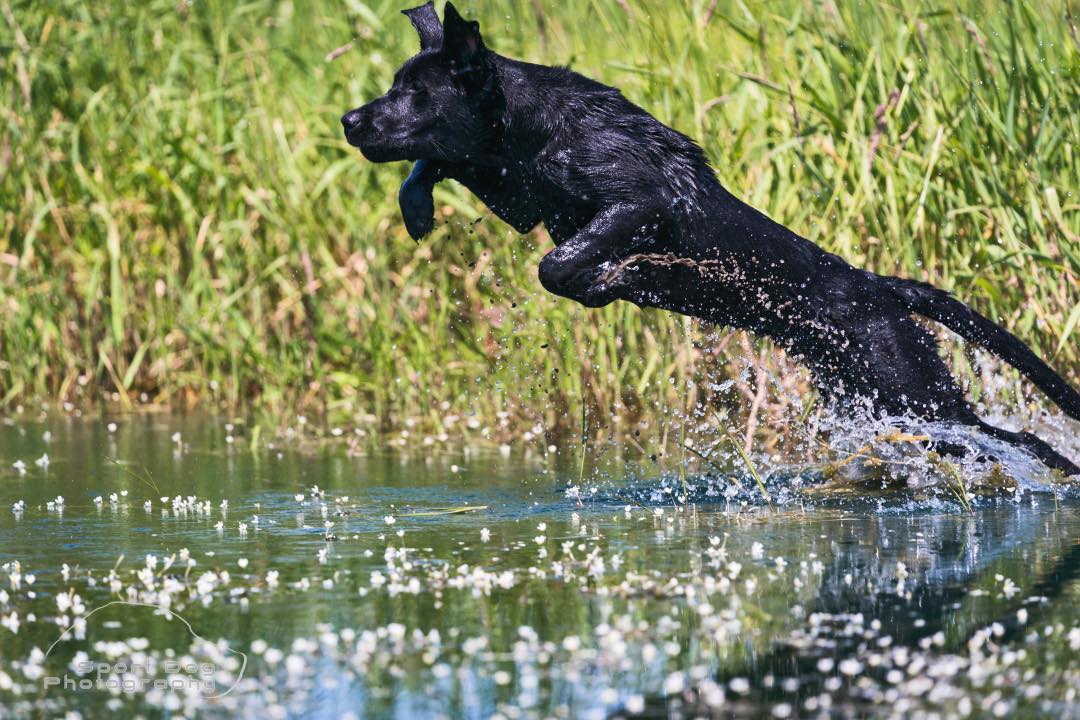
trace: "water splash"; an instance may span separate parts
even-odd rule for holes
[[[825,411],[810,424],[802,424],[787,445],[749,458],[735,446],[731,434],[712,430],[704,442],[700,437],[675,470],[661,470],[658,475],[614,473],[590,484],[585,492],[576,485],[567,491],[567,496],[614,503],[625,502],[655,507],[699,504],[746,505],[857,502],[872,502],[882,509],[931,510],[970,510],[974,504],[1002,499],[1019,501],[1028,496],[1080,497],[1080,483],[1053,471],[1024,450],[973,428],[950,423],[921,421],[917,418],[863,415],[856,418]],[[1080,455],[1073,445],[1078,434],[1068,429],[1069,420],[1043,417],[1038,430],[1070,455]],[[996,424],[1016,427],[1017,421],[998,418]],[[755,473],[763,479],[763,488],[756,483]]]

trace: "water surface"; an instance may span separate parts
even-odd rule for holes
[[[977,500],[970,512],[955,502],[789,496],[773,506],[701,492],[680,503],[673,480],[632,464],[601,477],[580,501],[565,489],[577,481],[578,463],[485,451],[429,456],[350,455],[342,444],[251,450],[246,437],[214,420],[150,416],[116,422],[59,419],[0,424],[0,564],[0,715],[99,717],[104,711],[169,717],[240,714],[271,717],[507,717],[916,715],[1077,717],[1080,662],[1080,502],[1072,492],[1007,494]]]

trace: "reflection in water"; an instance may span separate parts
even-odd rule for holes
[[[923,675],[937,663],[953,675],[972,668],[969,650],[988,639],[1001,648],[1018,641],[1053,617],[1056,602],[1080,579],[1080,539],[1074,518],[1071,534],[1056,535],[1054,524],[1075,511],[1039,514],[1037,504],[1019,505],[1008,502],[967,515],[900,518],[888,515],[866,524],[876,531],[842,542],[823,576],[817,597],[807,610],[808,621],[773,642],[770,649],[753,657],[745,671],[755,680],[733,707],[749,712],[767,705],[790,702],[796,707],[854,712],[882,702],[894,705],[905,695],[894,687],[915,677],[917,689],[930,688]],[[1031,566],[1031,583],[1022,591],[1000,574],[1001,565],[1020,558]],[[732,670],[720,673],[719,682],[727,686],[740,675]],[[840,682],[845,675],[859,678],[857,682]],[[995,589],[983,597],[980,592],[987,588]]]
[[[1080,683],[1080,504],[1075,497],[1032,494],[980,500],[969,514],[954,504],[878,497],[873,503],[776,493],[787,501],[770,510],[716,492],[682,508],[671,492],[635,493],[631,468],[616,471],[582,504],[564,495],[565,477],[576,478],[577,456],[560,464],[476,452],[436,458],[350,457],[336,447],[251,452],[242,436],[230,443],[222,426],[201,419],[147,418],[109,431],[105,424],[68,422],[0,426],[0,500],[6,509],[0,516],[0,714],[120,713],[337,717],[605,717],[613,714],[741,716],[944,712],[1076,715],[1075,687]],[[218,687],[238,686],[224,699],[173,690],[63,692],[43,685],[45,675],[69,672],[77,661],[162,660],[183,656],[213,666]],[[147,608],[99,607],[117,598],[170,606],[206,641],[195,641],[183,625]],[[76,628],[47,658],[42,652],[68,627]],[[242,675],[232,650],[251,657]]]

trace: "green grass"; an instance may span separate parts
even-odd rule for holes
[[[417,42],[398,1],[278,2],[0,0],[0,408],[37,399],[224,408],[269,423],[293,424],[299,412],[340,424],[432,433],[466,431],[469,412],[495,437],[515,435],[535,424],[575,429],[583,398],[596,425],[649,423],[703,401],[745,414],[756,373],[739,374],[760,355],[743,338],[681,318],[620,303],[592,311],[544,293],[534,270],[551,243],[541,230],[520,238],[462,189],[448,182],[436,190],[437,206],[450,221],[419,247],[406,236],[395,202],[405,165],[373,166],[342,140],[338,119],[342,112],[381,93]],[[770,215],[859,266],[936,282],[1014,330],[1075,383],[1080,377],[1080,55],[1076,0],[1008,3],[775,0],[661,2],[461,2],[459,9],[480,20],[487,45],[513,57],[562,64],[622,88],[629,98],[700,141],[727,187]],[[805,383],[787,372],[769,391],[777,403]],[[734,393],[710,390],[707,384],[729,375],[737,380]],[[952,358],[971,381],[978,373],[959,349]]]

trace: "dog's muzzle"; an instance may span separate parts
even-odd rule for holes
[[[344,114],[341,119],[346,138],[350,145],[359,148],[364,157],[373,162],[389,162],[410,159],[405,150],[406,146],[396,134],[388,129],[385,114],[372,111],[369,106],[364,106]]]
[[[365,114],[362,109],[354,109],[342,116],[341,121],[347,141],[355,147],[359,147],[365,124]]]

